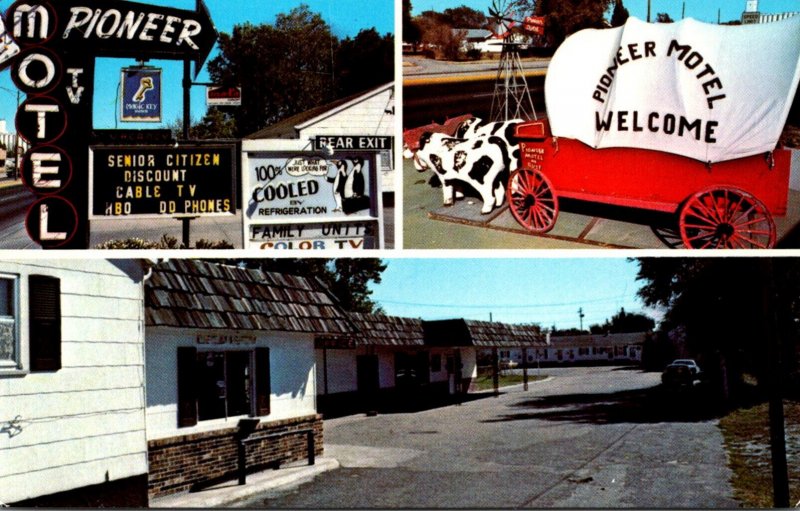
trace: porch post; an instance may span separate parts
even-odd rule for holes
[[[529,391],[528,378],[527,355],[527,347],[522,347],[522,356],[523,378],[523,391]]]
[[[499,395],[499,363],[498,348],[493,346],[492,351],[492,375],[493,387],[495,396]]]

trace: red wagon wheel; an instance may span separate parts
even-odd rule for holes
[[[682,239],[686,248],[772,248],[776,240],[776,231],[774,222],[765,205],[759,200],[747,192],[734,188],[710,188],[696,193],[687,200],[680,211],[679,224]]]
[[[531,232],[540,233],[545,233],[552,229],[555,224],[558,214],[558,200],[550,182],[540,171],[521,168],[511,174],[507,189],[507,198],[511,212],[518,222]]]

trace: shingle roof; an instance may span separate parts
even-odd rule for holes
[[[349,313],[351,319],[360,332],[356,338],[356,345],[411,346],[424,346],[424,334],[421,319],[388,316],[381,314]]]
[[[274,273],[194,260],[169,260],[156,266],[145,285],[146,325],[207,329],[221,329],[302,332],[336,336],[354,333],[354,326],[318,282],[297,276]]]
[[[449,320],[424,321],[425,339],[428,344],[440,346],[510,347],[529,346],[542,346],[546,345],[544,338],[537,327],[475,320],[453,319]]]

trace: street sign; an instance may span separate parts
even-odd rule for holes
[[[190,144],[176,148],[172,146],[92,146],[90,160],[91,218],[125,217],[202,216],[235,214],[235,145],[212,145]]]
[[[230,87],[208,86],[206,89],[206,100],[207,106],[241,106],[242,102],[242,87]]]
[[[136,67],[122,69],[121,78],[121,122],[161,122],[162,104],[162,92],[161,69]]]

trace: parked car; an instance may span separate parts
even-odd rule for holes
[[[694,360],[688,359],[677,359],[667,366],[663,372],[661,378],[662,383],[666,386],[674,386],[693,385],[699,378],[701,370]]]
[[[501,359],[499,362],[499,369],[513,369],[517,368],[519,364],[515,361],[508,359]]]
[[[693,375],[698,376],[701,372],[701,371],[698,365],[695,360],[691,359],[675,359],[670,365],[684,365],[689,368]]]

